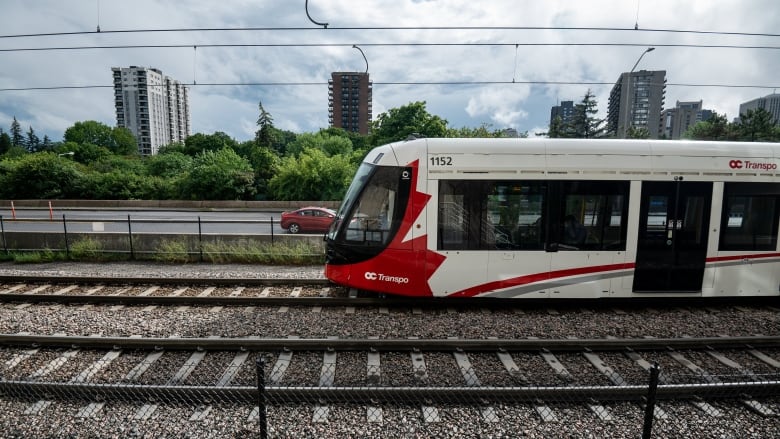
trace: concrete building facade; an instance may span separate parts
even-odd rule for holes
[[[663,111],[661,115],[661,121],[660,136],[667,139],[672,139],[676,140],[681,138],[689,128],[699,122],[707,120],[712,117],[713,111],[702,108],[703,100],[697,101],[689,101],[685,102],[677,101],[675,107]]]
[[[626,72],[622,73],[611,90],[608,104],[607,131],[619,138],[625,138],[628,129],[632,127],[636,129],[646,128],[651,138],[656,139],[660,137],[661,115],[665,101],[666,79],[666,70],[653,71],[641,70],[633,73]]]
[[[747,102],[740,104],[739,111],[740,115],[746,114],[747,110],[755,110],[760,108],[766,110],[772,115],[772,122],[775,124],[780,124],[780,94],[775,93],[763,97],[757,98]]]
[[[191,125],[188,88],[177,81],[163,75],[159,69],[131,66],[127,68],[113,67],[113,72],[117,126],[128,128],[136,138],[140,155],[155,155],[160,147],[175,142],[183,142],[191,133]]]
[[[369,74],[361,72],[333,72],[328,84],[329,100],[329,125],[362,134],[368,134],[372,117],[372,83],[369,78]]]

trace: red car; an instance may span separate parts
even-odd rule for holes
[[[329,228],[335,217],[335,212],[331,209],[319,207],[306,207],[293,211],[283,212],[281,216],[281,227],[290,233],[295,234],[301,232],[316,232],[325,233]]]

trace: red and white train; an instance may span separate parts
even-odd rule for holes
[[[780,295],[780,249],[777,242],[780,212],[780,144],[684,141],[546,139],[414,139],[374,148],[363,161],[327,235],[326,276],[336,283],[364,290],[411,296],[531,298],[595,298],[664,296],[687,297]]]

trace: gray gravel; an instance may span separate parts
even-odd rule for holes
[[[216,279],[225,278],[229,279],[240,278],[324,278],[324,268],[320,266],[274,266],[250,264],[208,264],[204,263],[176,264],[165,264],[146,262],[79,263],[61,262],[38,264],[17,264],[10,262],[1,262],[0,267],[0,275],[7,276],[93,276],[121,278],[126,277],[194,278]]]
[[[81,306],[39,306],[17,309],[16,304],[1,304],[0,309],[0,333],[29,332],[47,334],[164,337],[172,336],[353,337],[490,338],[640,337],[648,334],[659,337],[771,334],[779,334],[778,313],[730,311],[714,312],[674,309],[648,313],[633,310],[622,315],[608,310],[579,310],[550,313],[545,310],[517,313],[509,311],[450,313],[393,309],[386,315],[375,309],[358,308],[353,314],[342,308],[325,308],[316,314],[307,308],[292,308],[283,313],[272,307],[210,309],[193,307],[183,310],[168,308]],[[454,405],[438,405],[439,422],[426,422],[422,407],[383,407],[381,422],[367,422],[367,407],[347,403],[331,406],[326,422],[314,422],[314,406],[271,405],[267,413],[271,437],[298,438],[388,437],[453,438],[457,437],[504,438],[528,437],[639,438],[644,411],[638,404],[602,404],[613,419],[602,420],[585,405],[561,401],[546,408],[557,420],[546,422],[532,404],[492,405],[495,416],[486,420],[478,408]],[[0,428],[3,437],[183,437],[259,437],[256,420],[250,416],[252,407],[215,404],[203,420],[190,420],[199,407],[164,405],[146,419],[135,419],[141,404],[111,403],[93,417],[80,418],[76,415],[86,404],[53,403],[37,415],[24,414],[36,402],[0,397]],[[287,278],[322,278],[322,267],[278,267],[251,265],[163,265],[146,263],[86,264],[57,263],[32,265],[1,264],[0,275],[231,278],[264,277]],[[686,403],[659,404],[669,417],[655,421],[654,437],[676,437],[759,438],[780,436],[780,421],[756,414],[735,401],[713,404],[722,413],[719,418]],[[381,353],[381,384],[395,386],[464,385],[464,377],[451,353],[424,353],[429,378],[421,382],[413,373],[409,353]],[[3,366],[23,349],[0,350],[0,368],[2,379],[24,379],[60,358],[67,350],[44,349],[12,368]],[[317,385],[322,373],[322,352],[295,353],[280,385]],[[538,353],[512,353],[513,360],[533,384],[566,385],[572,383],[556,375]],[[366,385],[366,354],[338,352],[334,383],[341,386]],[[484,385],[517,385],[493,354],[467,354],[475,374]],[[135,383],[164,384],[185,364],[191,353],[167,352]],[[185,384],[211,384],[220,377],[236,353],[208,353]],[[557,357],[579,384],[608,384],[607,380],[580,354],[568,354]],[[146,357],[146,353],[126,352],[92,378],[95,383],[117,382]],[[644,383],[648,374],[620,353],[600,354],[601,359],[632,383]],[[40,379],[66,381],[102,357],[93,353],[83,353]],[[674,382],[698,382],[691,372],[663,353],[645,355],[645,360],[658,362]],[[779,372],[743,353],[727,353],[731,358],[757,373]],[[705,353],[685,352],[686,357],[720,374],[731,371]],[[254,385],[254,352],[237,372],[233,385]],[[768,407],[780,412],[780,400],[762,400]],[[266,353],[269,372],[279,353]],[[780,351],[766,350],[767,354],[780,360]],[[274,288],[273,295],[287,294]],[[231,294],[229,288],[215,294]],[[304,294],[320,294],[315,289]]]

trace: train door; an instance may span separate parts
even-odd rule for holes
[[[633,288],[634,292],[701,292],[705,266],[712,191],[712,182],[684,182],[680,179],[672,182],[643,182],[642,189],[637,249]]]

